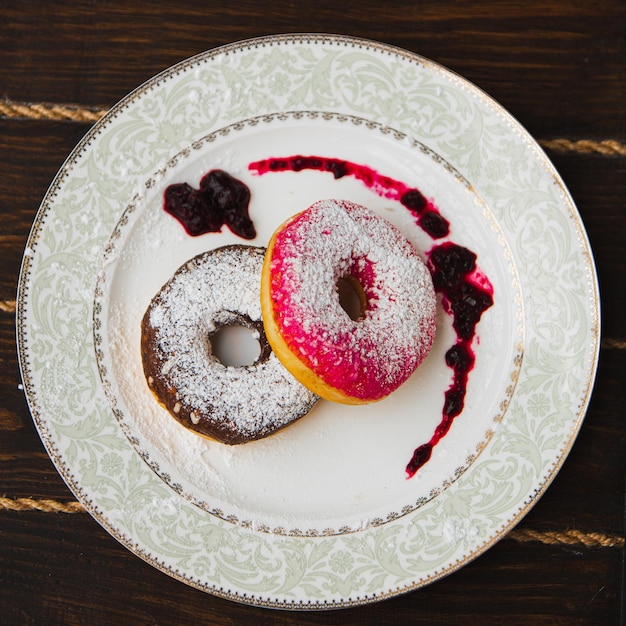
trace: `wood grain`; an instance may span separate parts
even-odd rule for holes
[[[626,141],[625,3],[618,1],[462,1],[386,2],[335,0],[219,3],[212,1],[145,3],[77,2],[62,4],[30,0],[18,3],[0,0],[0,98],[27,103],[72,104],[89,110],[106,109],[156,73],[189,56],[233,41],[265,34],[291,32],[339,32],[378,40],[417,52],[462,74],[500,102],[543,143],[578,207],[594,252],[602,295],[603,340],[597,381],[580,435],[554,482],[513,534],[452,575],[428,587],[378,604],[329,613],[293,613],[252,608],[209,595],[172,579],[129,552],[86,513],[65,514],[36,510],[0,510],[0,624],[239,624],[255,621],[274,624],[564,624],[613,625],[624,619],[624,548],[612,545],[531,541],[534,535],[623,537],[626,460],[625,404],[626,338],[626,217],[623,205],[626,156],[561,150],[549,141]],[[15,343],[15,294],[22,255],[37,208],[62,163],[92,122],[0,117],[0,465],[0,496],[16,501],[73,503],[72,494],[55,469],[40,441],[22,390]]]
[[[165,576],[127,551],[85,516],[38,513],[9,513],[2,513],[7,543],[0,566],[0,583],[4,597],[12,597],[11,607],[30,618],[30,623],[49,623],[47,611],[54,607],[57,612],[51,615],[61,624],[82,615],[85,624],[137,623],[172,624],[196,623],[237,624],[259,619],[263,624],[410,624],[414,623],[469,624],[498,623],[498,615],[513,624],[617,624],[619,588],[616,584],[607,584],[612,570],[619,568],[620,551],[603,549],[587,550],[510,542],[502,542],[478,559],[453,575],[427,588],[385,602],[333,613],[302,613],[274,612],[241,605],[206,595]],[[524,566],[529,562],[542,564],[541,569]]]
[[[478,2],[412,2],[406,1],[345,3],[339,10],[335,0],[262,3],[244,0],[230,6],[216,2],[187,2],[183,10],[177,2],[152,3],[148,12],[138,2],[93,4],[84,0],[59,7],[53,3],[41,2],[10,3],[1,2],[5,36],[0,39],[0,83],[4,95],[14,100],[111,105],[154,74],[194,54],[249,37],[288,32],[335,32],[383,41],[419,53],[468,78],[500,102],[535,134],[551,138],[565,136],[555,131],[565,125],[576,133],[572,138],[614,138],[616,123],[613,106],[623,96],[625,43],[623,38],[624,4],[617,0],[594,2]],[[618,136],[624,138],[624,119]]]

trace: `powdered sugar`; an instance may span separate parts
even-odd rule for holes
[[[272,255],[272,277],[271,294],[276,320],[292,350],[328,384],[360,399],[378,399],[387,395],[407,379],[428,353],[434,340],[436,309],[436,301],[430,273],[408,240],[388,222],[368,209],[345,201],[326,200],[317,202],[290,221],[277,236]],[[352,320],[341,307],[336,287],[339,278],[353,276],[363,287],[367,304],[362,319]]]
[[[263,348],[264,337],[259,337],[262,347],[260,360],[251,366],[233,367],[224,365],[213,354],[209,337],[221,326],[232,324],[256,324],[257,331],[262,328],[259,291],[264,249],[245,246],[229,246],[196,256],[180,268],[153,300],[144,320],[145,329],[142,349],[144,354],[144,370],[160,400],[184,425],[228,443],[238,443],[267,436],[305,414],[318,398],[302,386],[287,372],[267,345]]]

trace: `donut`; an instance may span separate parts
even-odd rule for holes
[[[266,336],[276,355],[297,380],[321,398],[347,404],[363,404],[383,399],[405,382],[427,355],[433,345],[436,323],[436,298],[430,273],[415,249],[401,232],[377,213],[346,200],[320,200],[286,221],[272,235],[265,256],[261,284],[261,303]],[[351,284],[357,293],[359,307],[356,315],[350,316],[340,302],[338,285],[343,281]]]
[[[160,403],[180,424],[196,433],[225,444],[240,444],[267,437],[297,420],[311,409],[318,398],[298,382],[282,365],[267,342],[261,317],[259,289],[265,249],[251,246],[230,245],[203,253],[183,264],[153,298],[144,314],[141,325],[141,350],[144,374],[149,387]],[[214,354],[211,340],[222,327],[234,325],[251,329],[260,345],[260,355],[253,364],[235,367],[223,364]]]

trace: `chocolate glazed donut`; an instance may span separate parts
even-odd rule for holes
[[[230,245],[201,254],[182,265],[152,300],[142,319],[141,346],[144,373],[147,383],[157,399],[180,424],[198,434],[226,444],[239,444],[267,437],[305,415],[317,401],[318,397],[301,385],[280,363],[266,339],[260,312],[260,279],[265,249],[251,246]],[[219,330],[229,326],[241,326],[251,330],[259,344],[259,356],[252,364],[239,366],[225,365],[214,353],[212,339]]]

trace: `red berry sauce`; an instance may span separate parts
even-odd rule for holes
[[[252,163],[248,166],[250,170],[259,174],[265,174],[271,172],[313,170],[332,173],[336,180],[348,176],[354,177],[380,196],[398,201],[415,215],[418,225],[434,239],[441,239],[449,234],[449,223],[440,213],[434,203],[424,197],[418,189],[409,187],[401,182],[382,175],[370,167],[339,159],[314,156],[295,155],[287,158],[271,158]]]
[[[225,223],[236,235],[246,239],[253,239],[257,234],[248,213],[250,191],[246,185],[223,170],[211,170],[201,179],[199,190],[186,183],[173,184],[167,187],[164,194],[164,210],[178,220],[190,236],[197,236],[212,232],[219,232]]]
[[[445,394],[441,420],[430,440],[416,448],[406,468],[407,477],[411,478],[430,458],[434,447],[448,432],[454,420],[463,410],[469,372],[474,368],[475,356],[471,346],[476,333],[476,326],[485,310],[493,305],[493,289],[488,279],[476,266],[476,253],[450,241],[434,246],[427,254],[427,264],[432,275],[435,289],[441,295],[443,308],[452,318],[457,341],[445,354],[446,365],[453,370],[453,380]],[[432,201],[425,198],[419,190],[379,173],[370,167],[334,158],[296,155],[283,158],[270,158],[252,163],[248,166],[250,170],[260,175],[274,172],[312,170],[331,173],[337,179],[347,176],[354,177],[380,196],[398,201],[415,216],[417,223],[434,241],[449,236],[449,224]]]
[[[432,276],[435,290],[442,295],[442,303],[446,312],[452,316],[454,329],[458,340],[445,354],[446,365],[453,370],[453,380],[445,395],[442,418],[430,440],[416,449],[406,468],[407,477],[412,477],[430,458],[433,448],[448,432],[454,419],[463,410],[469,372],[474,368],[475,358],[471,345],[475,335],[476,327],[484,311],[493,306],[493,287],[476,266],[476,254],[466,248],[457,245],[451,242],[447,242],[433,248],[428,254],[428,266]]]

